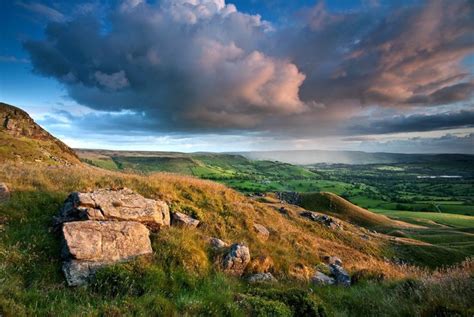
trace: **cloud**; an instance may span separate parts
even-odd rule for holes
[[[474,144],[474,133],[469,133],[471,134],[463,135],[447,134],[438,138],[422,138],[418,137],[401,140],[379,141],[366,141],[361,143],[358,147],[359,150],[374,152],[373,151],[391,152],[396,153],[455,153],[474,154],[474,149],[471,144]]]
[[[303,9],[299,16],[300,20],[281,25],[273,25],[259,16],[240,12],[236,6],[223,0],[165,0],[154,4],[139,0],[127,0],[119,3],[109,11],[107,16],[78,15],[68,20],[48,24],[43,40],[24,42],[35,71],[59,81],[64,85],[70,97],[79,103],[98,111],[145,115],[148,123],[140,127],[140,119],[122,123],[130,129],[145,128],[152,132],[176,132],[209,133],[240,130],[283,135],[361,133],[390,133],[407,129],[446,129],[450,126],[458,126],[462,120],[455,115],[432,114],[435,123],[427,124],[428,116],[403,115],[381,128],[372,118],[366,126],[354,126],[353,122],[367,106],[379,106],[407,111],[414,107],[441,105],[472,101],[473,74],[462,66],[462,60],[474,52],[474,4],[470,1],[428,1],[394,7],[381,3],[364,5],[358,10],[330,12],[321,1],[311,8]]]
[[[305,112],[308,107],[299,99],[299,88],[306,77],[287,59],[273,57],[259,50],[259,40],[269,29],[269,24],[257,16],[241,13],[232,5],[220,0],[181,1],[165,1],[160,4],[152,5],[139,1],[125,1],[111,13],[109,33],[102,34],[99,21],[83,17],[64,23],[50,24],[46,31],[47,39],[43,41],[30,41],[25,43],[26,49],[30,52],[35,70],[43,74],[54,77],[66,85],[70,95],[78,102],[97,110],[119,111],[126,109],[146,113],[156,120],[157,129],[167,126],[175,129],[210,128],[244,128],[255,127],[270,113],[280,115]]]
[[[467,93],[446,96],[446,92],[460,89],[460,85],[471,85],[466,70],[462,69],[461,62],[467,56],[474,53],[474,3],[470,1],[442,1],[434,0],[395,8],[379,7],[374,9],[334,13],[328,12],[322,2],[306,13],[306,26],[290,30],[281,34],[281,40],[290,39],[282,54],[291,57],[308,77],[302,87],[302,98],[315,98],[326,104],[337,103],[343,100],[351,100],[355,103],[366,105],[382,105],[395,107],[416,101],[421,104],[429,105],[447,103],[463,100],[470,97]]]
[[[20,1],[16,4],[32,12],[40,15],[51,21],[60,22],[64,21],[65,17],[62,13],[55,9],[47,6],[43,4],[34,2],[28,2],[28,3]]]
[[[371,119],[370,117],[358,118],[357,122],[365,122],[351,125],[347,129],[350,134],[384,134],[406,132],[420,132],[438,130],[443,130],[459,128],[469,128],[474,127],[474,111],[470,110],[463,110],[458,112],[452,112],[432,114],[424,114],[402,115],[375,120]]]

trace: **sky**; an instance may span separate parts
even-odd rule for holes
[[[40,125],[72,147],[127,150],[194,151],[232,151],[314,149],[417,153],[474,153],[474,1],[368,0],[351,1],[221,0],[31,1],[0,1],[0,101],[25,109]]]

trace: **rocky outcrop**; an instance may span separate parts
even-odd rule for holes
[[[315,222],[317,222],[329,228],[336,230],[342,230],[343,228],[341,222],[329,216],[310,211],[304,211],[300,213],[300,216],[307,218]]]
[[[145,198],[128,189],[112,190],[106,188],[92,192],[86,193],[75,192],[70,194],[55,221],[56,225],[62,225],[61,230],[63,243],[62,256],[64,260],[63,269],[68,285],[75,286],[83,284],[100,268],[107,265],[128,260],[138,256],[152,253],[151,243],[147,226],[151,228],[159,228],[170,225],[170,219],[168,207],[164,202]]]
[[[277,192],[276,194],[279,200],[280,200],[289,204],[295,205],[299,205],[301,202],[301,195],[297,192]]]
[[[199,225],[200,221],[180,212],[174,212],[172,215],[172,224],[173,226],[184,227],[196,227]]]
[[[331,285],[335,284],[335,282],[334,278],[330,277],[325,274],[321,272],[317,271],[313,277],[311,278],[311,282],[315,285],[319,286],[326,285]]]
[[[56,219],[57,224],[70,221],[83,220],[95,220],[102,221],[106,220],[115,221],[134,221],[142,223],[154,229],[170,225],[170,214],[168,206],[165,202],[145,198],[129,189],[124,188],[119,190],[101,189],[91,192],[86,193],[74,192],[70,194]]]
[[[277,282],[276,278],[270,273],[256,273],[258,274],[251,275],[248,279],[249,283],[253,284],[260,283],[270,283]]]
[[[9,200],[10,196],[10,192],[6,184],[4,183],[0,183],[0,202],[5,202]]]
[[[250,261],[250,252],[248,247],[242,244],[238,243],[234,243],[229,250],[225,255],[222,260],[222,270],[230,275],[241,276],[246,268]]]
[[[253,224],[254,229],[259,237],[263,240],[267,240],[268,239],[270,235],[270,231],[264,226],[260,224],[255,223],[254,226]]]
[[[62,154],[62,157],[50,157],[53,159],[63,163],[74,164],[79,163],[79,159],[74,151],[58,139],[54,137],[49,133],[37,124],[34,121],[28,114],[28,113],[14,106],[3,103],[0,102],[0,131],[17,138],[24,138],[43,141],[47,142],[51,142],[48,148],[52,146],[57,147]]]

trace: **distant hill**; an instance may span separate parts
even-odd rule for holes
[[[314,211],[326,213],[339,218],[348,222],[369,228],[377,228],[410,227],[411,225],[393,220],[383,215],[377,214],[355,205],[339,196],[329,192],[323,192],[319,193],[305,193],[300,195],[301,199],[300,205],[304,208]]]
[[[337,151],[315,150],[293,150],[289,151],[262,151],[240,152],[236,153],[253,160],[271,160],[300,165],[310,165],[323,163],[332,164],[384,164],[407,163],[418,163],[437,162],[449,160],[449,161],[470,162],[474,163],[474,155],[460,154],[411,154],[389,153],[371,153],[359,151]]]
[[[33,119],[24,111],[16,107],[4,103],[0,103],[0,161],[39,162],[57,165],[70,164],[75,164],[79,163],[79,159],[73,150],[35,123]]]

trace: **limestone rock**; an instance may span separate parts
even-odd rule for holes
[[[10,192],[6,184],[4,183],[0,183],[0,202],[4,202],[9,200],[10,196]]]
[[[269,238],[270,232],[267,228],[260,224],[255,223],[253,226],[257,234],[262,240],[266,240]]]
[[[174,212],[172,215],[172,224],[173,226],[186,227],[196,227],[199,225],[200,221],[180,212]]]
[[[242,244],[236,243],[231,246],[229,251],[224,257],[222,261],[222,267],[223,271],[227,273],[232,275],[241,276],[250,261],[250,252],[248,247]]]
[[[85,261],[102,262],[114,262],[128,259],[139,255],[148,254],[152,252],[148,229],[142,224],[135,222],[92,221],[85,221],[69,222],[64,224],[62,229],[64,241],[62,256],[66,259],[73,259]]]
[[[351,279],[349,275],[341,266],[334,264],[330,264],[330,269],[331,273],[334,277],[335,281],[337,285],[350,286],[351,284]]]
[[[87,193],[72,192],[66,200],[58,218],[56,220],[57,223],[86,219],[93,220],[137,221],[154,228],[159,228],[170,225],[170,215],[168,205],[164,202],[145,198],[129,189],[124,188],[119,190],[101,189]]]
[[[334,278],[330,277],[325,274],[321,272],[317,271],[313,277],[311,278],[311,282],[316,285],[333,285],[335,282]]]
[[[253,283],[251,284],[258,283],[268,283],[277,282],[276,278],[270,273],[256,273],[258,274],[251,275],[248,279],[249,283]]]

